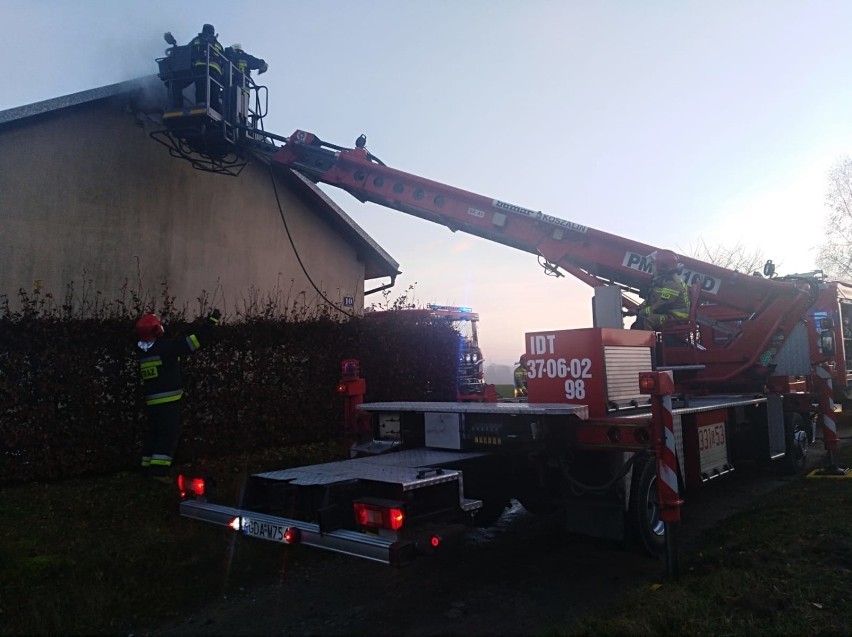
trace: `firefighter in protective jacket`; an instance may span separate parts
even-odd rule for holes
[[[628,315],[636,314],[637,319],[631,329],[653,330],[658,331],[668,321],[672,319],[685,319],[689,317],[690,300],[687,286],[679,272],[680,265],[676,254],[667,250],[659,250],[654,256],[654,277],[649,288],[646,300]]]
[[[258,71],[258,74],[264,74],[268,69],[268,65],[265,60],[253,56],[244,51],[241,44],[233,44],[225,50],[225,57],[235,66],[235,71],[250,78],[250,71]]]
[[[232,94],[236,99],[237,113],[241,124],[247,123],[249,116],[249,96],[251,71],[258,71],[258,74],[264,74],[268,69],[268,65],[265,60],[253,56],[244,51],[241,44],[233,44],[225,50],[225,57],[230,61],[232,72],[231,82],[232,88]]]
[[[201,322],[193,333],[183,338],[165,338],[163,324],[156,315],[150,313],[142,316],[137,322],[135,328],[139,339],[136,349],[145,398],[146,410],[149,423],[147,432],[143,439],[142,458],[142,469],[153,477],[169,477],[173,458],[179,442],[181,426],[180,400],[183,394],[180,361],[180,357],[195,352],[207,338],[212,327],[217,324],[221,315],[216,308],[208,317]]]
[[[522,354],[513,373],[514,387],[514,398],[520,398],[527,397],[527,371],[526,367],[527,359],[526,354]]]
[[[196,102],[200,103],[204,102],[217,111],[221,111],[221,92],[223,84],[223,69],[225,65],[224,50],[216,36],[214,27],[209,24],[204,24],[201,32],[190,42],[192,67],[195,78]],[[209,75],[210,93],[208,100],[208,77]]]

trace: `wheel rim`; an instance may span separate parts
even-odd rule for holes
[[[648,488],[645,499],[646,503],[646,519],[649,531],[656,536],[661,537],[664,535],[664,524],[659,515],[658,496],[656,485],[656,476],[649,481]]]

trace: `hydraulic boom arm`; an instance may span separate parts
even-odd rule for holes
[[[391,168],[376,160],[364,147],[349,149],[325,144],[312,133],[297,130],[270,159],[298,171],[312,179],[344,189],[361,201],[369,201],[539,256],[548,270],[563,269],[591,286],[615,285],[632,292],[642,291],[652,278],[650,256],[657,248],[554,216],[493,199]],[[761,388],[764,380],[772,373],[775,355],[816,297],[816,282],[808,279],[776,280],[740,273],[681,255],[688,285],[701,285],[699,313],[718,335],[702,343],[699,359],[702,368],[692,375],[695,383]],[[666,360],[671,364],[690,364],[696,360],[696,353],[681,347],[681,361],[674,347]]]

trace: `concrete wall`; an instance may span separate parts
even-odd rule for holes
[[[317,300],[317,296],[298,263],[281,220],[266,166],[249,164],[237,178],[194,170],[187,162],[170,157],[167,149],[148,137],[159,126],[126,108],[121,100],[115,99],[71,107],[0,129],[0,294],[7,294],[14,305],[18,289],[39,287],[60,299],[72,281],[79,296],[88,283],[90,300],[97,289],[107,301],[116,298],[127,280],[129,288],[157,298],[163,280],[180,307],[197,310],[197,297],[206,291],[213,303],[232,314],[256,296],[263,298],[277,290],[282,302],[306,293],[300,302]],[[311,278],[335,304],[345,296],[355,297],[356,309],[363,307],[365,268],[353,245],[279,179],[278,191],[293,240]]]

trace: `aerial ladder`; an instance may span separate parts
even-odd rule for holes
[[[223,114],[191,106],[164,112],[161,142],[169,144],[172,154],[189,159],[196,168],[234,175],[251,158],[298,172],[307,178],[345,190],[362,202],[371,202],[535,255],[548,275],[569,274],[595,289],[595,325],[604,328],[623,328],[623,309],[634,310],[653,277],[653,259],[659,247],[598,230],[577,222],[457,188],[387,166],[367,149],[365,135],[358,138],[353,149],[325,142],[313,133],[298,130],[286,138],[262,129],[261,99],[252,100],[259,106],[246,117],[237,102],[246,90],[256,96],[266,89],[250,83],[239,87],[224,87]],[[773,392],[784,396],[785,410],[819,413],[828,429],[825,439],[832,467],[839,442],[832,422],[834,401],[849,399],[850,379],[842,325],[852,317],[852,307],[843,283],[826,280],[820,272],[778,277],[769,261],[761,274],[739,272],[678,254],[690,292],[691,307],[688,319],[671,321],[655,337],[655,369],[672,371],[675,391],[684,395]],[[176,47],[160,62],[160,76],[167,84],[183,77],[173,67],[182,47]],[[815,430],[809,421],[802,436],[813,440]]]

